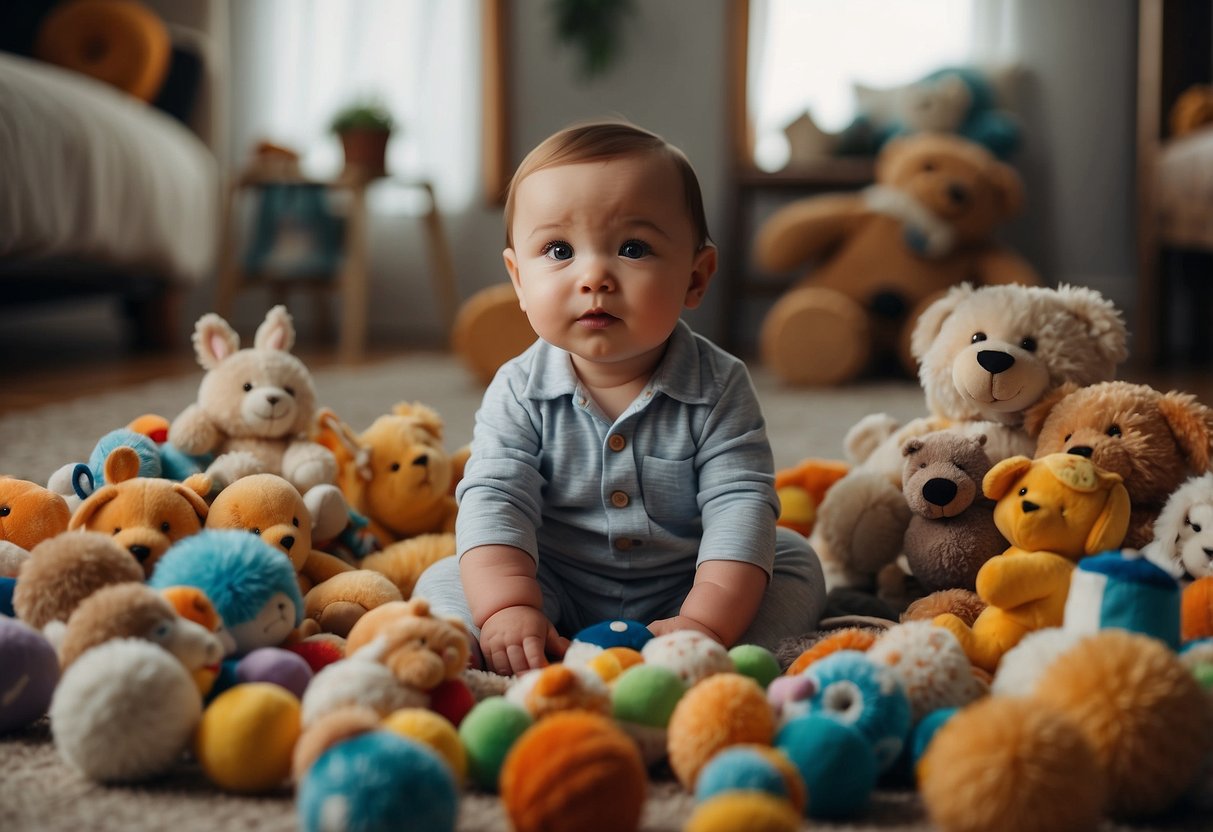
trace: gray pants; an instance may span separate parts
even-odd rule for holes
[[[773,572],[757,615],[738,643],[760,645],[773,650],[784,638],[801,636],[815,629],[825,605],[826,596],[825,583],[819,559],[804,537],[780,526],[777,531]],[[617,601],[607,604],[587,603],[584,597],[574,597],[552,569],[547,568],[541,557],[537,576],[542,590],[544,612],[560,634],[570,638],[588,625],[617,618],[634,618],[644,624],[677,615],[686,593],[644,609],[629,609]],[[413,596],[426,598],[435,612],[464,620],[475,639],[479,640],[479,629],[475,627],[459,576],[458,559],[451,556],[434,563],[419,577]]]

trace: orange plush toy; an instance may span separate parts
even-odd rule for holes
[[[776,471],[775,486],[781,505],[778,524],[791,529],[807,537],[811,532],[817,516],[817,511],[827,490],[850,470],[850,465],[842,461],[811,458],[802,461],[793,467]]]
[[[986,496],[997,501],[993,518],[998,529],[1012,545],[983,564],[976,578],[977,595],[988,605],[970,627],[950,612],[936,617],[934,623],[954,632],[973,665],[994,673],[1004,653],[1031,631],[1061,625],[1075,562],[1081,558],[1120,546],[1129,523],[1129,496],[1119,475],[1104,471],[1082,456],[1058,453],[1034,460],[1017,455],[993,466],[982,480]]]
[[[156,562],[172,544],[201,530],[208,513],[204,496],[210,492],[211,482],[206,475],[196,473],[180,483],[164,479],[138,476],[139,456],[131,447],[121,446],[114,449],[106,459],[104,467],[105,485],[95,491],[77,507],[69,522],[69,530],[84,529],[110,534],[140,562],[146,575],[150,576]]]
[[[39,543],[66,530],[70,519],[70,511],[63,497],[35,483],[7,476],[0,476],[0,578],[14,578],[22,562],[28,558],[30,550]]]

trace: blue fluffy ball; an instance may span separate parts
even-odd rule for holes
[[[419,743],[388,731],[373,731],[339,743],[322,754],[308,771],[298,789],[296,805],[300,831],[307,832],[339,828],[349,832],[374,832],[405,829],[417,832],[448,832],[455,828],[459,800],[455,779],[447,765],[433,751]]]
[[[735,746],[716,753],[701,770],[695,782],[695,796],[698,801],[703,801],[723,792],[740,790],[747,791],[759,791],[783,798],[789,798],[787,783],[782,772],[767,758],[753,749],[742,746]]]
[[[820,713],[810,713],[791,720],[776,735],[774,745],[785,753],[799,771],[808,793],[807,815],[816,818],[841,818],[855,815],[864,809],[876,784],[879,772],[875,753],[866,738],[853,726]]]
[[[126,428],[121,428],[108,432],[99,439],[90,456],[88,466],[94,477],[96,488],[104,484],[104,464],[110,453],[118,447],[129,447],[135,451],[139,458],[138,476],[155,478],[162,477],[162,467],[159,449],[154,441],[148,436]]]
[[[574,637],[574,641],[595,645],[606,649],[614,647],[624,647],[640,651],[647,642],[653,638],[652,632],[643,624],[637,621],[625,619],[616,619],[591,625],[578,632]]]

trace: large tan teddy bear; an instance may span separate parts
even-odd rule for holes
[[[1015,455],[1032,456],[1036,443],[1025,427],[1025,415],[1046,395],[1067,382],[1083,386],[1110,379],[1127,356],[1127,330],[1115,306],[1093,289],[1065,285],[1055,288],[1010,285],[975,288],[963,283],[932,304],[918,319],[911,342],[929,415],[901,425],[885,414],[871,414],[852,427],[843,442],[854,467],[825,493],[811,538],[831,586],[873,587],[877,573],[897,559],[912,515],[901,488],[904,460],[901,451],[907,440],[942,428],[987,437],[985,450],[992,464]]]
[[[875,185],[859,193],[819,195],[794,202],[775,212],[760,228],[753,249],[761,267],[778,273],[809,264],[811,272],[773,306],[761,327],[761,350],[764,363],[786,383],[817,385],[838,384],[854,378],[883,356],[895,355],[911,376],[917,369],[908,343],[920,311],[947,289],[964,281],[977,285],[1016,283],[1034,285],[1043,283],[1027,261],[992,239],[993,230],[1019,211],[1024,197],[1019,174],[977,144],[953,135],[922,133],[890,141],[878,156]]]
[[[444,426],[439,413],[420,403],[400,402],[361,433],[355,433],[330,411],[322,411],[317,439],[334,450],[340,464],[339,484],[350,506],[367,521],[365,532],[371,539],[368,549],[374,552],[361,559],[360,566],[387,574],[407,600],[421,571],[437,560],[455,553],[454,529],[457,512],[454,490],[462,475],[470,450],[466,445],[450,453],[444,446]]]

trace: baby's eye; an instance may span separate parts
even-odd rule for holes
[[[1114,437],[1121,436],[1122,432],[1118,425],[1113,424],[1106,430],[1106,434],[1110,437]]]
[[[571,259],[573,255],[573,249],[571,245],[563,241],[553,241],[548,243],[543,247],[542,252],[544,256],[557,261],[563,261]]]
[[[987,336],[984,332],[980,332],[980,331],[973,334],[971,338],[971,343],[978,343],[987,340]]]
[[[645,242],[638,240],[627,240],[621,247],[619,251],[620,256],[631,259],[640,259],[651,253],[651,247]]]
[[[1035,352],[1037,348],[1037,343],[1035,339],[1030,337],[1026,337],[1021,340],[1020,344],[1021,348],[1029,352]]]

